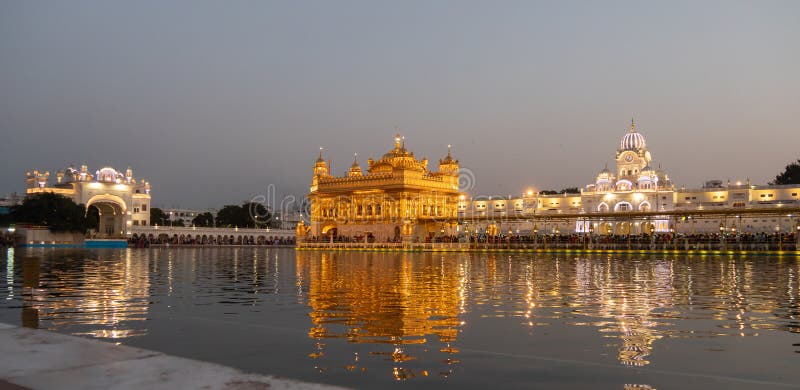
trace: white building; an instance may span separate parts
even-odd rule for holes
[[[751,185],[748,181],[723,184],[720,180],[709,180],[701,189],[676,188],[667,173],[654,163],[644,137],[633,122],[622,138],[615,153],[616,168],[603,168],[591,183],[573,194],[541,195],[534,191],[528,191],[521,196],[460,198],[457,214],[467,220],[472,216],[488,218],[490,220],[466,229],[483,231],[495,216],[500,233],[528,233],[535,228],[541,233],[585,232],[591,226],[596,234],[634,234],[656,232],[674,231],[684,233],[719,232],[720,225],[727,231],[775,233],[776,231],[789,232],[797,229],[800,216],[789,213],[769,217],[740,215],[734,214],[725,218],[693,218],[657,217],[620,219],[593,217],[592,214],[623,213],[657,211],[726,210],[729,215],[731,210],[771,209],[776,210],[800,207],[800,185]],[[536,226],[531,222],[518,218],[532,215],[553,217],[546,225]],[[557,218],[563,214],[584,214],[581,218]],[[507,216],[516,216],[515,220],[506,219]]]
[[[84,204],[88,210],[93,207],[97,209],[99,214],[99,226],[97,234],[102,237],[124,237],[129,231],[131,226],[148,226],[150,219],[150,185],[146,180],[133,178],[133,169],[129,168],[123,173],[109,167],[105,167],[98,170],[92,175],[85,164],[78,171],[71,166],[65,170],[59,170],[56,174],[56,183],[48,183],[51,172],[35,170],[26,174],[27,194],[50,192],[60,194],[72,199],[76,204]]]

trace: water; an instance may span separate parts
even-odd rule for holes
[[[0,321],[89,337],[237,367],[249,371],[362,388],[404,387],[423,388],[580,388],[602,389],[698,388],[800,388],[800,262],[792,257],[666,257],[654,255],[606,256],[427,253],[296,252],[289,248],[157,248],[118,250],[9,249],[0,268]]]

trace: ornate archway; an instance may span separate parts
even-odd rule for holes
[[[631,234],[631,225],[633,225],[629,222],[618,222],[616,225],[616,231],[615,233],[619,235],[626,235]]]
[[[105,194],[103,195],[96,195],[89,199],[86,205],[87,210],[87,214],[90,207],[96,208],[98,213],[98,221],[97,236],[110,238],[113,237],[124,237],[125,233],[125,229],[127,206],[124,200],[117,196]]]

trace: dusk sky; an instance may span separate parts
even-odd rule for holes
[[[4,1],[0,2],[0,127],[1,145],[0,195],[24,191],[26,169],[55,170],[86,162],[93,171],[107,165],[123,170],[128,166],[152,183],[154,206],[204,208],[240,202],[265,192],[268,184],[276,184],[278,194],[307,192],[319,146],[324,146],[337,176],[345,173],[356,151],[363,168],[371,153],[377,158],[391,148],[395,125],[405,137],[408,149],[435,162],[453,145],[453,155],[476,176],[472,195],[516,195],[528,188],[555,189],[589,184],[606,163],[611,167],[618,144],[634,116],[653,156],[678,186],[699,187],[707,179],[745,180],[764,185],[800,154],[800,1],[589,2],[585,1],[520,2],[240,1]]]

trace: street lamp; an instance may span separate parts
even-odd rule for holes
[[[777,236],[779,245],[778,250],[781,251],[782,251],[782,237],[780,233],[780,225],[776,225],[775,227],[776,235]]]
[[[669,230],[670,232],[670,239],[672,240],[673,244],[673,250],[677,250],[677,241],[675,235],[675,228],[674,226],[675,225],[671,226]]]
[[[726,250],[725,245],[725,237],[724,230],[725,232],[725,227],[724,223],[720,222],[719,228],[720,232],[720,250]]]
[[[798,221],[796,227],[796,235],[795,233],[796,243],[795,249],[796,251],[800,250],[800,221]]]
[[[652,223],[649,224],[650,245],[650,249],[653,250],[655,249],[655,234],[654,236],[655,229],[655,225]]]
[[[556,226],[554,230],[555,237],[556,247],[558,247],[560,236],[559,238],[560,232],[560,230],[558,226]]]
[[[533,235],[533,240],[534,248],[537,249],[538,228],[538,227],[536,223],[534,223],[533,230],[532,229]]]
[[[589,225],[589,245],[590,249],[593,249],[593,238],[594,228],[594,224],[590,222]]]

